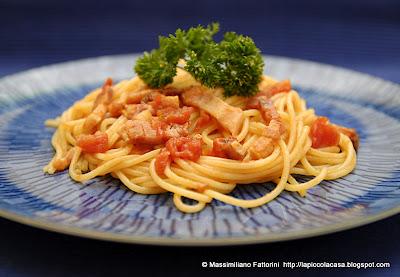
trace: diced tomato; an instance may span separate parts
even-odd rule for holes
[[[156,158],[155,163],[155,168],[158,175],[163,175],[166,167],[171,161],[170,156],[170,152],[167,150],[165,149],[164,148]]]
[[[108,135],[105,133],[98,132],[92,135],[82,135],[78,138],[77,143],[77,144],[82,150],[83,151],[87,153],[102,153],[108,150],[109,149],[108,142]]]
[[[336,127],[329,123],[327,118],[325,117],[319,117],[319,118],[315,120],[311,127],[310,134],[312,141],[312,147],[315,148],[319,148],[331,146],[335,146],[339,144],[340,137],[340,133],[338,131]]]
[[[156,110],[159,109],[161,106],[162,95],[161,94],[157,94],[154,99],[154,101],[148,103]]]
[[[173,138],[169,139],[166,145],[167,150],[170,152],[172,158],[174,159],[178,159],[178,158],[190,160],[194,161],[198,160],[202,153],[201,140],[197,138],[184,137],[180,137],[178,138]]]
[[[157,116],[163,121],[169,124],[175,123],[176,124],[182,124],[187,123],[189,119],[191,114],[193,113],[193,109],[192,107],[184,106],[184,107],[176,109],[177,108],[168,107],[157,111]]]
[[[200,115],[196,123],[196,125],[195,129],[198,130],[202,129],[203,128],[209,124],[212,119],[210,115],[206,112],[202,110],[200,110]]]

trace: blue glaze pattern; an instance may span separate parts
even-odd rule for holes
[[[107,75],[117,79],[128,78],[135,56],[128,55],[91,59],[40,68],[0,79],[0,215],[19,221],[52,230],[91,237],[140,243],[199,244],[223,243],[228,244],[288,239],[330,232],[355,226],[398,212],[400,205],[400,87],[395,84],[351,71],[317,63],[274,57],[266,57],[270,75],[279,79],[290,78],[298,91],[307,101],[307,105],[314,108],[318,114],[328,116],[333,122],[358,129],[361,140],[357,166],[354,172],[338,180],[326,181],[309,191],[307,197],[303,198],[294,193],[286,192],[270,203],[259,208],[249,209],[238,208],[214,200],[203,212],[195,214],[184,214],[175,209],[170,195],[142,195],[129,191],[117,180],[110,177],[99,177],[82,184],[72,181],[66,171],[48,176],[41,171],[53,156],[50,140],[54,130],[43,125],[46,119],[55,117],[90,90],[99,86]],[[270,183],[261,185],[239,186],[232,194],[237,197],[248,199],[262,196],[274,187]]]

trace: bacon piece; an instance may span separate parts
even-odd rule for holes
[[[211,152],[211,155],[223,158],[227,158],[237,160],[241,160],[245,157],[246,151],[243,147],[236,139],[232,137],[227,137],[229,138],[217,138],[213,140],[213,148]]]
[[[274,84],[263,89],[260,93],[269,97],[276,95],[274,94],[282,93],[286,93],[290,91],[291,89],[291,84],[290,80],[282,80],[284,81],[277,82]]]
[[[150,105],[142,103],[138,104],[134,104],[126,105],[125,110],[122,111],[123,115],[127,118],[130,119],[134,119],[135,116],[143,111],[148,110],[149,110],[153,115],[154,111]]]
[[[99,104],[88,116],[85,120],[83,126],[83,132],[86,134],[93,134],[97,129],[98,124],[102,121],[107,111],[107,107],[103,104]]]
[[[214,117],[215,117],[222,127],[230,131],[233,136],[237,136],[240,131],[241,130],[244,118],[243,111],[239,108],[231,106],[225,102],[221,99],[215,96],[212,91],[204,89],[198,86],[194,86],[185,90],[182,94],[182,97],[184,104],[202,109]]]
[[[77,146],[81,147],[83,152],[90,153],[102,153],[108,150],[109,149],[108,140],[108,135],[105,133],[99,132],[94,133],[96,134],[90,135],[82,135],[78,138],[77,142]]]
[[[55,170],[57,171],[61,171],[65,169],[69,166],[73,156],[73,148],[71,148],[65,155],[64,157],[60,158],[55,158],[52,164]]]
[[[157,97],[162,97],[164,101],[165,100],[168,101],[172,100],[175,101],[173,102],[178,101],[178,108],[179,106],[179,98],[177,97],[173,97],[178,95],[182,92],[181,91],[173,88],[166,88],[162,89],[146,89],[138,91],[132,92],[127,96],[127,101],[126,99],[127,104],[137,104],[141,102],[143,103],[147,103],[153,101],[155,101]],[[175,100],[172,99],[177,99]]]
[[[273,104],[271,99],[264,95],[256,95],[248,100],[246,107],[248,109],[258,109],[261,113],[261,114],[267,125],[263,135],[270,138],[277,140],[285,132],[285,128],[282,122],[281,118],[279,114],[276,110]]]
[[[163,88],[159,90],[160,93],[166,96],[177,96],[181,94],[182,92],[182,90],[176,88],[170,87],[166,88]]]
[[[104,117],[107,112],[107,106],[111,103],[113,94],[112,85],[112,79],[108,78],[105,82],[102,87],[102,91],[98,94],[94,102],[93,108],[91,113],[87,117],[84,123],[83,128],[83,132],[86,134],[93,134],[97,129],[97,125],[102,121]]]
[[[154,101],[153,101],[149,103],[155,110],[160,109],[167,108],[171,108],[178,109],[180,106],[179,96],[165,96],[161,94],[159,94],[155,96]]]
[[[134,144],[140,144],[157,145],[162,143],[162,135],[156,131],[158,130],[152,127],[151,123],[143,120],[128,120],[125,124],[124,128],[124,132],[126,133],[128,139]]]
[[[318,117],[313,123],[310,130],[310,136],[312,140],[312,147],[315,148],[320,148],[324,147],[335,146],[339,144],[340,136],[338,129],[333,125],[329,123],[328,118],[324,117]]]
[[[153,150],[154,149],[153,145],[143,144],[134,144],[130,153],[133,154],[142,155]]]
[[[357,151],[359,146],[359,137],[356,130],[353,128],[346,128],[346,127],[334,124],[331,124],[336,127],[339,132],[349,137],[353,144],[355,150]]]
[[[159,94],[156,90],[150,89],[145,89],[143,90],[135,91],[131,92],[128,94],[125,102],[127,103],[125,104],[138,104],[145,100],[149,97],[150,93],[152,95],[153,93],[158,94]]]
[[[152,122],[152,118],[153,118],[151,113],[150,110],[146,109],[147,110],[142,111],[134,116],[133,119],[137,120],[141,120],[146,121],[150,123]]]
[[[262,159],[267,157],[273,152],[274,148],[273,141],[271,138],[261,136],[250,146],[249,151],[251,158],[254,160]]]
[[[161,94],[159,90],[151,89],[150,90],[146,90],[147,94],[141,99],[141,103],[148,103],[155,100],[157,96]]]
[[[121,115],[125,105],[124,104],[124,103],[117,101],[113,101],[112,103],[108,105],[108,112],[109,112],[111,117],[115,117],[115,118],[120,116]]]
[[[113,82],[111,78],[107,78],[102,87],[102,91],[98,94],[94,102],[93,111],[98,105],[102,104],[107,105],[111,103],[113,95],[113,91],[112,86]]]

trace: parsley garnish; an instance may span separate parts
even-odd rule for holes
[[[223,87],[225,96],[239,95],[242,96],[250,96],[258,91],[258,84],[261,80],[264,64],[260,51],[256,46],[251,38],[231,32],[225,33],[223,40],[218,43],[213,40],[213,36],[219,31],[219,24],[213,23],[205,28],[202,26],[193,27],[186,31],[178,29],[173,36],[172,34],[167,37],[159,36],[159,48],[153,50],[149,53],[145,52],[143,56],[137,60],[135,67],[135,71],[145,83],[154,88],[160,88],[173,82],[173,78],[176,74],[176,68],[180,59],[186,60],[186,64],[183,68],[204,85],[211,88]]]

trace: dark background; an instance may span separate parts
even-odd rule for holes
[[[185,28],[214,21],[220,22],[222,31],[235,31],[251,36],[263,53],[311,60],[345,67],[371,74],[400,83],[400,1],[391,0],[375,1],[370,0],[358,1],[343,0],[329,1],[214,1],[210,0],[194,1],[131,1],[15,0],[2,0],[0,4],[0,76],[39,66],[70,60],[104,55],[140,52],[157,47],[157,35],[172,33],[177,27]],[[76,238],[35,229],[0,219],[0,276],[50,275],[55,276],[92,276],[96,275],[111,276],[142,274],[146,276],[174,274],[181,277],[190,273],[242,275],[246,273],[281,274],[305,273],[317,276],[321,274],[351,276],[400,276],[400,243],[398,237],[400,233],[400,215],[353,230],[320,237],[287,242],[249,246],[210,248],[182,248],[127,245]],[[201,261],[266,261],[391,262],[391,269],[359,270],[282,270],[241,270],[201,269]]]

